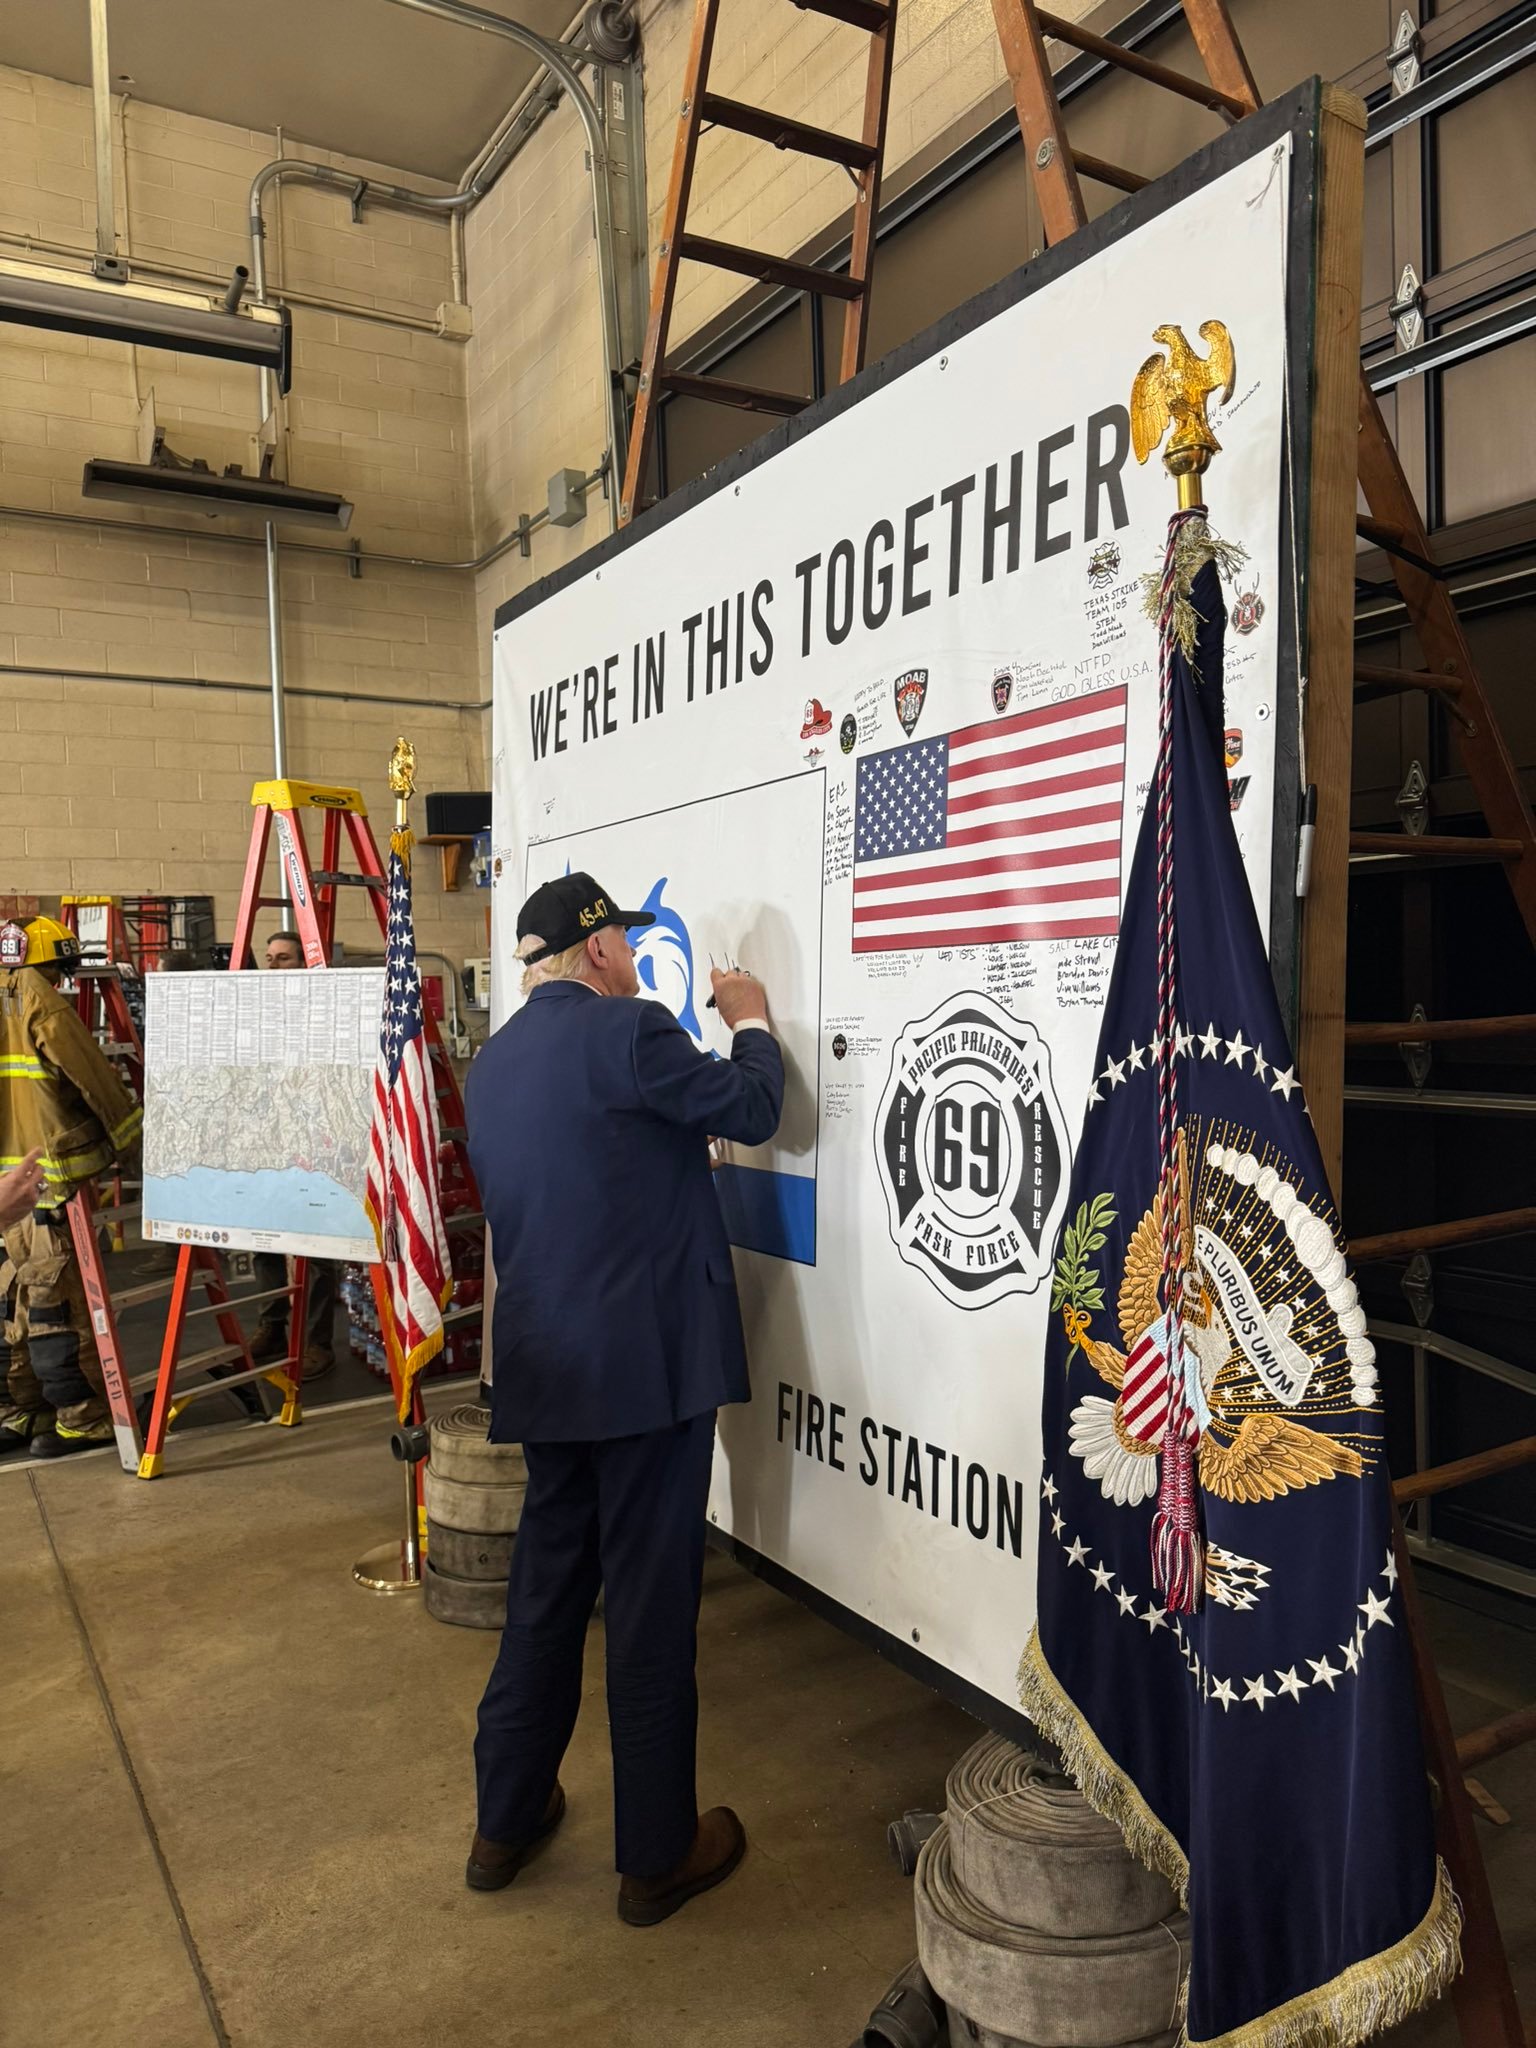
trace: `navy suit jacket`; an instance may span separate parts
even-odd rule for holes
[[[707,1158],[710,1136],[755,1145],[771,1137],[779,1122],[784,1080],[780,1046],[764,1029],[738,1032],[728,1062],[702,1054],[666,1008],[652,999],[604,997],[579,982],[547,982],[490,1038],[471,1066],[466,1091],[468,1147],[491,1232],[494,1264],[492,1440],[600,1440],[658,1430],[751,1395],[733,1266]]]

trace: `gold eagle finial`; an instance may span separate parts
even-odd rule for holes
[[[1154,330],[1154,339],[1162,343],[1168,353],[1149,356],[1135,376],[1130,405],[1132,440],[1137,461],[1144,464],[1172,424],[1173,430],[1163,457],[1164,467],[1180,481],[1180,502],[1195,503],[1193,479],[1203,472],[1220,448],[1206,417],[1207,403],[1214,393],[1224,402],[1231,398],[1235,382],[1235,358],[1231,337],[1223,321],[1207,320],[1198,329],[1210,352],[1204,358],[1197,354],[1178,325],[1162,325]]]
[[[403,735],[395,740],[388,767],[388,785],[397,798],[409,799],[413,793],[416,769],[416,755],[414,747]]]

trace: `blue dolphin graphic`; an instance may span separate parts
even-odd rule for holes
[[[645,929],[636,946],[636,967],[641,984],[654,995],[660,992],[653,952],[663,947],[670,950],[683,972],[685,989],[684,1000],[677,1012],[678,1020],[696,1042],[702,1041],[702,1031],[695,1004],[695,969],[691,937],[679,913],[662,900],[668,877],[658,879],[642,906],[656,921]]]

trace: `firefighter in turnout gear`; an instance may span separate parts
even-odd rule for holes
[[[80,960],[78,941],[64,926],[45,916],[26,925],[0,924],[0,1174],[37,1153],[43,1181],[35,1210],[4,1229],[0,1290],[5,1298],[5,1324],[0,1349],[0,1443],[26,1441],[33,1456],[51,1456],[112,1439],[112,1429],[64,1204],[72,1193],[138,1144],[143,1113],[56,982]]]

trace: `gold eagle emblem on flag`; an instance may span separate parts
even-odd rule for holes
[[[1358,1296],[1328,1221],[1298,1196],[1283,1157],[1229,1125],[1192,1129],[1192,1118],[1179,1131],[1178,1263],[1183,1275],[1183,1335],[1192,1359],[1191,1390],[1200,1430],[1198,1464],[1200,1483],[1211,1494],[1236,1504],[1263,1501],[1340,1476],[1360,1477],[1366,1459],[1346,1438],[1314,1423],[1339,1422],[1375,1400],[1374,1358]],[[1162,1263],[1161,1196],[1145,1212],[1129,1237],[1115,1305],[1123,1350],[1092,1333],[1092,1310],[1103,1306],[1102,1283],[1088,1256],[1104,1244],[1115,1213],[1107,1193],[1082,1206],[1064,1234],[1052,1292],[1070,1343],[1115,1395],[1086,1397],[1072,1411],[1069,1443],[1107,1499],[1129,1506],[1155,1494],[1166,1402],[1149,1398],[1139,1372],[1150,1348],[1149,1378],[1156,1373],[1155,1334],[1165,1319],[1158,1292]]]

